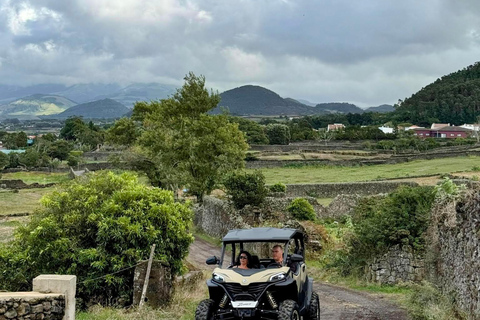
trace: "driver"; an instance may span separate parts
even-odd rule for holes
[[[275,262],[281,265],[283,264],[283,249],[281,245],[275,245],[272,249],[272,258],[273,258]]]

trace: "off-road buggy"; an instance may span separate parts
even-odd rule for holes
[[[214,270],[211,278],[207,282],[210,299],[202,300],[196,309],[195,320],[242,319],[316,320],[320,319],[320,306],[318,296],[313,290],[313,280],[307,276],[305,258],[304,233],[294,229],[260,228],[253,229],[233,230],[229,231],[223,239],[223,244],[220,258],[215,256],[207,259],[207,264],[212,265],[219,264]],[[247,250],[251,255],[251,269],[241,269],[236,267],[237,256],[241,250]],[[274,259],[270,257],[270,252],[275,245],[281,245],[284,251],[282,263],[276,263]]]

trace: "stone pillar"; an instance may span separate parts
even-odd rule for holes
[[[160,261],[154,260],[152,264],[146,296],[146,301],[149,306],[156,308],[163,306],[169,302],[172,296],[174,287],[173,279],[169,267],[164,265]],[[134,276],[134,282],[133,305],[137,306],[140,302],[142,292],[147,268],[148,260],[144,260],[142,264],[138,265],[135,269]]]
[[[33,279],[33,291],[44,293],[57,293],[64,294],[65,298],[65,315],[63,320],[75,320],[75,305],[76,283],[76,276],[70,275],[41,275]]]

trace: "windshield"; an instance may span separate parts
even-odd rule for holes
[[[296,251],[295,241],[293,239],[288,242],[236,242],[224,243],[220,268],[258,269],[273,267],[279,267],[286,264],[287,256]]]

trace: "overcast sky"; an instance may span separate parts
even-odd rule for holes
[[[205,75],[209,87],[222,91],[247,84],[261,85],[274,91],[282,96],[308,100],[312,102],[350,102],[362,107],[394,103],[416,92],[439,77],[463,68],[480,60],[480,0],[360,0],[114,0],[0,0],[0,83],[22,85],[45,83],[75,84],[80,83],[111,83],[154,82],[181,85],[185,74],[190,71]]]

